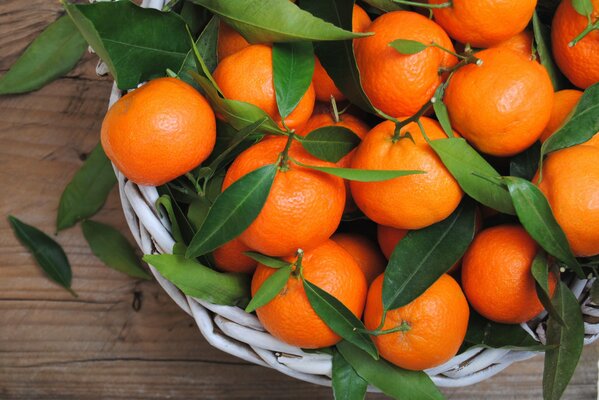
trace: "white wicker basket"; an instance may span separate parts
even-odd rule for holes
[[[185,295],[150,266],[152,272],[161,286],[182,309],[194,318],[200,331],[210,344],[228,353],[250,362],[275,369],[285,374],[301,380],[327,386],[331,385],[331,356],[327,354],[306,353],[299,348],[288,345],[275,338],[265,331],[257,318],[237,307],[216,305]],[[122,207],[129,227],[137,243],[145,254],[170,253],[174,244],[168,220],[160,217],[154,205],[159,196],[155,187],[140,186],[128,180],[115,168],[118,179]],[[534,357],[538,352],[494,349],[473,348],[459,355],[442,365],[426,371],[439,387],[457,387],[471,385],[489,378],[516,362]],[[599,320],[599,309],[590,305],[589,292],[592,281],[575,279],[568,284],[579,300],[585,320]],[[536,341],[545,342],[545,314],[522,326]],[[585,322],[585,344],[593,343],[599,336],[599,323],[592,324]],[[142,6],[161,9],[166,0],[144,0]],[[122,94],[114,85],[110,100],[111,106]],[[98,73],[107,72],[103,66],[98,65]],[[377,392],[375,388],[368,389]]]

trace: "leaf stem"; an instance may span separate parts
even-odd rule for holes
[[[471,55],[461,55],[442,46],[433,41],[426,47],[434,47],[446,52],[456,57],[461,60],[466,60]]]
[[[395,121],[395,127],[394,134],[392,138],[392,142],[395,143],[401,139],[409,136],[401,136],[401,129],[412,122],[416,122],[433,106],[434,98],[425,103],[417,113],[406,119],[402,121]]]
[[[386,330],[382,330],[378,329],[373,331],[367,331],[368,334],[372,336],[378,336],[399,332],[406,332],[412,329],[410,325],[407,321],[403,320],[399,326],[397,327]]]
[[[332,115],[333,119],[336,124],[340,122],[340,113],[339,113],[335,99],[333,95],[331,95],[330,98],[332,110]]]
[[[599,28],[599,20],[594,23],[591,22],[590,15],[589,17],[589,21],[585,29],[577,36],[570,42],[568,44],[569,47],[573,47],[591,32],[594,30],[598,30]]]
[[[302,264],[304,253],[303,249],[298,249],[296,255],[297,255],[297,259],[296,260],[293,264],[295,268],[293,272],[294,276],[299,276],[302,280],[304,279],[303,274],[303,269]]]
[[[469,54],[458,63],[451,67],[447,68],[443,67],[440,67],[438,71],[439,75],[441,75],[447,73],[452,73],[462,67],[469,64],[476,64],[477,66],[481,66],[483,65],[483,61],[472,54]]]
[[[393,0],[393,2],[404,5],[424,8],[431,9],[448,8],[453,6],[452,1],[444,2],[446,3],[435,4],[431,4],[421,3],[413,1],[403,0]]]
[[[294,139],[295,135],[294,131],[289,131],[288,134],[288,139],[284,149],[283,150],[280,155],[279,168],[279,170],[284,172],[288,170],[289,170],[289,150]]]

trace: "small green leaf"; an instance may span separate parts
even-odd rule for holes
[[[134,250],[128,241],[119,231],[108,225],[90,220],[86,220],[81,225],[84,236],[95,256],[99,258],[106,265],[116,270],[137,278],[150,279],[150,275],[146,271],[142,269],[139,263],[139,259]]]
[[[382,296],[385,310],[392,310],[403,306],[411,302],[423,293],[458,261],[464,254],[474,237],[476,226],[476,209],[472,201],[465,200],[449,217],[442,221],[423,229],[411,231],[398,243],[392,254],[384,276]]]
[[[15,235],[20,242],[30,251],[38,264],[50,279],[62,286],[74,296],[77,297],[76,293],[71,288],[72,274],[70,265],[66,255],[60,245],[47,235],[38,229],[25,223],[14,217],[9,215],[8,220],[11,225]]]
[[[549,287],[549,262],[546,253],[541,249],[536,255],[531,266],[531,273],[534,278],[536,283],[535,285],[538,298],[548,313],[562,325],[565,323],[552,305]]]
[[[190,203],[187,212],[187,218],[194,229],[195,232],[200,228],[204,221],[207,215],[211,205],[210,201],[205,198],[198,198]]]
[[[198,66],[198,60],[196,54],[201,55],[202,62],[208,73],[212,73],[216,67],[217,61],[216,50],[219,24],[219,20],[214,16],[208,23],[196,41],[194,45],[187,54],[179,70],[178,75],[181,79],[190,84],[196,84],[194,80],[188,72],[190,70],[202,71],[201,64]]]
[[[599,83],[587,88],[570,117],[559,129],[544,142],[541,149],[542,157],[552,152],[586,142],[592,138],[599,130]]]
[[[280,268],[273,274],[263,282],[262,286],[257,291],[248,305],[245,309],[245,312],[250,313],[267,304],[277,296],[286,285],[291,275],[293,266],[290,263],[285,266]]]
[[[247,251],[243,253],[257,262],[271,268],[278,269],[286,267],[292,264],[279,258],[272,257],[264,255],[263,254],[251,251]]]
[[[361,140],[356,134],[346,127],[338,126],[326,126],[317,129],[311,132],[304,138],[298,137],[303,147],[311,154],[319,159],[335,163],[339,161],[356,147],[358,146]]]
[[[346,341],[342,341],[335,347],[361,377],[387,395],[395,399],[410,400],[419,400],[428,399],[435,400],[444,398],[442,394],[432,381],[430,377],[423,371],[411,371],[402,369],[393,365],[382,359],[376,360],[372,359],[368,354]]]
[[[434,140],[429,143],[444,164],[458,182],[461,187],[468,195],[484,205],[485,205],[506,214],[515,214],[515,213],[509,193],[504,186],[498,182],[494,184],[493,179],[500,177],[499,173],[476,151],[462,138],[450,138],[446,139]]]
[[[339,351],[333,351],[332,370],[332,385],[334,397],[335,400],[364,400],[368,384],[354,369],[344,358]]]
[[[105,203],[110,192],[117,182],[111,162],[106,156],[100,144],[98,144],[89,155],[82,167],[78,170],[64,190],[59,203],[56,223],[58,231],[71,227],[81,220],[92,216],[100,210]]]
[[[272,58],[273,66],[273,80],[279,113],[284,120],[297,106],[312,83],[312,79],[314,72],[314,53],[312,44],[309,42],[298,42],[294,43],[275,43],[273,46]]]
[[[406,7],[394,2],[393,0],[364,0],[364,2],[382,11],[387,12],[404,10],[407,8]]]
[[[9,94],[25,93],[38,89],[69,72],[77,63],[87,48],[87,44],[69,17],[63,16],[52,23],[33,41],[19,58],[11,67],[9,71],[0,78],[0,95]]]
[[[427,45],[417,41],[404,39],[397,39],[388,44],[396,50],[401,54],[406,55],[410,55],[419,53],[427,49],[428,47]]]
[[[365,332],[366,330],[364,324],[342,303],[327,292],[303,278],[303,283],[304,289],[311,306],[319,317],[336,333],[344,339],[361,349],[374,359],[378,359],[379,356],[378,351],[369,335]]]
[[[548,318],[546,335],[547,345],[555,346],[547,350],[545,356],[543,379],[543,396],[545,400],[556,400],[560,398],[573,375],[581,355],[584,341],[584,325],[579,303],[577,299],[565,283],[560,281],[552,301],[555,308],[566,324],[562,325],[552,318]]]
[[[404,176],[418,174],[424,174],[427,172],[416,170],[407,170],[403,171],[397,170],[370,170],[346,168],[326,167],[322,167],[309,165],[293,160],[294,163],[303,167],[315,170],[346,179],[351,181],[368,182],[378,182],[392,179]]]
[[[593,11],[593,4],[592,0],[571,0],[573,8],[581,15],[586,17],[590,15]]]
[[[171,197],[167,195],[161,195],[156,201],[155,206],[158,212],[162,215],[161,206],[165,210],[171,225],[171,233],[175,241],[180,243],[184,243],[184,240],[176,217],[174,211],[171,199]]]
[[[599,279],[597,279],[593,282],[590,293],[591,298],[591,302],[596,305],[599,305]]]
[[[528,180],[532,180],[538,169],[540,157],[541,144],[537,140],[530,148],[515,156],[510,161],[510,175],[513,176],[523,178]]]
[[[267,165],[249,173],[234,183],[219,195],[210,209],[203,224],[193,238],[186,254],[187,258],[197,257],[212,251],[238,236],[250,225],[259,214],[267,199],[278,168],[274,165]]]
[[[245,306],[250,299],[249,278],[246,274],[221,273],[213,270],[191,259],[186,259],[183,255],[158,254],[156,255],[144,255],[143,260],[157,269],[165,278],[171,282],[187,295],[216,304]]]
[[[160,204],[164,206],[172,226],[175,225],[180,233],[180,237],[176,238],[172,237],[180,243],[188,243],[194,235],[196,230],[188,219],[186,213],[184,213],[179,202],[186,204],[190,204],[190,203],[177,198],[171,188],[170,184],[159,186],[157,189],[160,196],[167,196],[170,200],[170,205],[172,210],[168,210],[166,202]],[[191,203],[199,197],[194,192]]]
[[[536,45],[536,49],[539,55],[540,61],[547,71],[552,82],[555,90],[556,91],[563,89],[568,85],[566,79],[556,65],[552,57],[551,50],[551,35],[549,27],[544,25],[540,20],[536,11],[533,15],[533,32]]]
[[[444,93],[446,85],[444,84],[438,87],[435,92],[434,97],[436,101],[432,104],[437,118],[444,131],[449,138],[451,138],[455,136],[452,128],[447,108],[443,101]]]
[[[203,6],[221,18],[249,41],[253,43],[335,40],[344,40],[357,38],[365,35],[345,30],[324,21],[301,9],[292,2],[285,0],[238,0],[232,1],[210,0],[191,0],[192,2]]]
[[[526,230],[531,236],[543,249],[574,270],[580,278],[584,278],[584,273],[580,265],[573,254],[563,231],[557,222],[554,216],[547,200],[539,188],[530,182],[521,178],[513,177],[505,177],[501,178],[508,188],[518,217],[520,221]]]

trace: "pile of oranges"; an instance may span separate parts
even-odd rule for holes
[[[420,370],[436,367],[454,357],[465,339],[471,309],[492,321],[511,325],[528,321],[543,311],[530,268],[540,246],[515,219],[501,224],[496,211],[479,205],[478,231],[462,260],[411,303],[385,313],[382,300],[383,282],[387,260],[409,231],[423,229],[447,219],[456,209],[466,194],[428,142],[448,138],[447,131],[424,106],[431,101],[440,85],[446,85],[443,98],[455,137],[462,137],[501,170],[512,157],[549,138],[568,118],[585,89],[599,81],[599,32],[592,31],[572,46],[571,42],[587,27],[587,18],[577,13],[570,0],[562,0],[552,22],[553,56],[562,73],[576,88],[555,92],[551,78],[535,51],[530,24],[537,0],[453,0],[450,7],[430,8],[431,12],[391,11],[372,19],[358,4],[353,7],[353,31],[373,34],[354,40],[353,47],[364,93],[387,120],[364,113],[351,105],[317,59],[312,82],[291,114],[283,119],[279,113],[273,79],[273,51],[271,43],[249,44],[237,31],[221,21],[218,39],[218,64],[212,75],[224,98],[250,103],[260,108],[289,135],[266,135],[234,159],[224,175],[223,191],[248,174],[272,163],[279,166],[268,197],[256,219],[239,236],[215,250],[211,256],[215,266],[223,271],[253,274],[251,289],[253,296],[277,270],[248,257],[249,251],[284,260],[295,266],[283,289],[255,312],[266,330],[284,342],[311,350],[335,345],[341,339],[313,310],[300,279],[305,279],[332,295],[374,332],[373,340],[382,357],[402,368]],[[162,185],[200,166],[213,151],[217,137],[217,118],[211,105],[197,89],[176,78],[159,78],[124,96],[108,111],[102,127],[102,144],[107,155],[127,178],[141,185]],[[542,177],[532,178],[547,199],[576,257],[599,255],[599,135],[587,142],[551,153],[544,162]],[[358,147],[336,163],[321,160],[305,150],[297,139],[325,126],[343,126],[362,140]],[[349,181],[306,166],[371,170],[416,170],[425,172],[376,182]],[[359,213],[376,229],[339,229],[343,216]],[[389,44],[398,39],[423,43],[427,48],[412,54],[401,54]],[[553,295],[560,276],[551,271],[548,286]],[[599,18],[599,1],[593,0],[592,20]],[[428,0],[429,5],[440,5],[446,0]],[[397,129],[397,122],[413,119]]]

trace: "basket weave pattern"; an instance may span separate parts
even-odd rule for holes
[[[280,341],[266,332],[257,318],[237,307],[216,305],[185,295],[150,266],[151,271],[159,283],[172,299],[187,313],[194,318],[201,333],[211,345],[223,351],[250,362],[275,369],[285,374],[301,380],[327,386],[331,386],[332,360],[329,354],[308,353]],[[132,234],[144,254],[154,254],[171,253],[174,244],[168,219],[160,216],[155,207],[155,203],[159,196],[155,187],[140,186],[128,180],[115,167],[123,210]],[[438,387],[457,387],[471,385],[489,378],[515,362],[525,360],[535,356],[538,352],[501,349],[473,348],[459,355],[442,365],[426,371]],[[580,280],[575,278],[568,284],[579,300],[585,321],[598,321],[594,323],[585,322],[585,345],[599,339],[599,308],[591,306],[589,292],[593,280]],[[536,340],[543,343],[545,339],[546,313],[521,326]],[[144,0],[141,6],[162,9],[166,0]],[[123,95],[115,85],[110,98],[110,106]],[[98,73],[105,73],[106,69],[101,63],[98,67]]]

